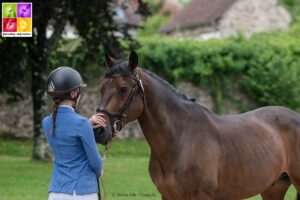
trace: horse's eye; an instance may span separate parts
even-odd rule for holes
[[[121,87],[118,91],[119,94],[123,94],[127,92],[128,91],[128,87]]]

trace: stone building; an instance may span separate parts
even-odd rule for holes
[[[249,36],[256,32],[259,32],[279,29],[283,30],[287,30],[292,20],[288,11],[276,0],[200,0],[190,0],[192,1],[175,16],[170,19],[159,31],[169,35],[173,35],[181,37],[191,37],[200,40],[204,40],[212,38],[217,38],[235,35],[241,31],[244,35]]]

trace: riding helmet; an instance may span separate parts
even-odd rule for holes
[[[70,67],[67,67],[63,66],[65,67],[60,67],[51,72],[48,77],[46,82],[47,86],[47,93],[51,96],[55,97],[56,96],[65,95],[77,88],[85,87],[86,85],[83,81],[81,75],[74,69]]]

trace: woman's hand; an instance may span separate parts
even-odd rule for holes
[[[105,115],[102,113],[97,113],[95,114],[89,119],[94,130],[96,128],[105,127],[106,125],[106,121],[103,116]]]

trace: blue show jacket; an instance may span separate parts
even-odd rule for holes
[[[61,193],[72,194],[75,192],[79,195],[94,193],[98,193],[97,177],[101,177],[102,165],[102,161],[97,148],[92,128],[88,119],[76,113],[73,108],[65,106],[59,106],[57,111],[56,122],[55,135],[51,135],[52,127],[52,114],[44,118],[42,123],[44,132],[54,154],[55,159],[54,160],[53,169],[50,186],[48,191]]]

